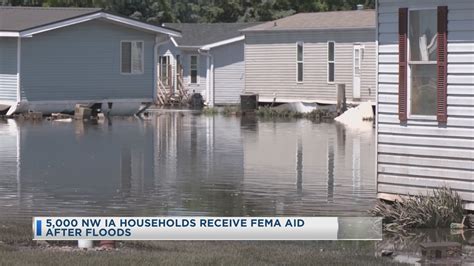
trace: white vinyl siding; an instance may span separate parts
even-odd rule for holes
[[[361,61],[361,99],[354,99],[349,96],[348,101],[370,101],[375,102],[376,82],[376,63],[375,29],[371,30],[331,31],[326,32],[310,31],[272,32],[250,33],[246,34],[245,47],[245,92],[258,93],[260,102],[271,102],[276,97],[277,102],[307,101],[336,103],[336,92],[335,85],[327,82],[328,71],[327,57],[327,41],[334,40],[337,45],[335,56],[336,61],[335,68],[335,83],[341,83],[346,84],[346,95],[352,95],[353,73],[353,58],[354,42],[364,47],[363,57]],[[304,83],[296,84],[297,76],[295,57],[296,50],[295,43],[300,41],[304,43]]]
[[[0,38],[0,102],[13,102],[17,100],[18,73],[17,68],[17,52],[18,38]]]
[[[474,7],[471,0],[380,0],[378,9],[379,41],[378,68],[378,112],[376,121],[378,121],[377,154],[377,189],[379,196],[384,194],[397,195],[428,193],[434,188],[441,186],[450,186],[468,203],[467,208],[474,211],[474,67],[474,29],[470,26],[474,24]],[[421,9],[436,9],[439,6],[448,6],[448,51],[447,124],[441,128],[435,119],[409,117],[407,123],[402,125],[398,117],[398,8]]]
[[[144,74],[144,41],[121,41],[121,74]]]

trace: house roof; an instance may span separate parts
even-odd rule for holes
[[[5,31],[21,31],[45,25],[52,23],[74,18],[94,13],[102,11],[100,8],[54,8],[32,7],[0,7],[0,30]]]
[[[182,32],[182,38],[176,38],[175,40],[179,46],[190,47],[199,47],[210,44],[230,39],[241,36],[243,34],[239,30],[256,25],[260,23],[165,23],[164,26],[179,30]]]
[[[175,36],[180,36],[179,31],[140,21],[130,18],[109,13],[99,8],[77,8],[55,7],[14,7],[4,6],[0,8],[0,33],[5,32],[21,32],[30,34],[35,33],[35,29],[41,29],[41,32],[57,28],[71,25],[93,19],[101,18],[123,24],[149,31],[169,34]]]
[[[375,10],[354,10],[352,11],[335,11],[327,12],[305,13],[300,13],[273,21],[268,22],[241,30],[245,32],[252,31],[267,31],[290,30],[316,30],[339,29],[376,28],[376,19]]]

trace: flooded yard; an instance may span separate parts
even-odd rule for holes
[[[368,216],[367,211],[375,204],[375,134],[370,124],[364,129],[352,130],[335,123],[314,123],[305,119],[268,120],[250,116],[237,117],[207,116],[191,112],[155,112],[145,119],[119,118],[97,123],[44,121],[0,120],[0,256],[14,264],[34,264],[39,260],[49,261],[53,258],[72,259],[77,263],[91,263],[115,258],[117,265],[137,260],[153,262],[159,256],[170,263],[188,263],[198,261],[209,264],[232,262],[238,264],[271,264],[286,261],[278,255],[284,253],[288,261],[314,262],[333,261],[348,264],[354,258],[363,265],[378,265],[382,263],[417,263],[421,259],[419,243],[424,242],[453,240],[461,243],[472,237],[434,230],[436,238],[431,240],[431,234],[417,233],[409,238],[386,236],[382,242],[319,242],[255,242],[126,242],[120,250],[112,254],[83,256],[77,252],[67,256],[61,251],[41,252],[41,248],[28,248],[31,244],[31,216],[112,216],[116,215],[137,216]],[[472,262],[472,251],[463,246],[463,259],[450,261],[454,263]],[[378,257],[382,250],[395,250],[394,260]],[[224,257],[221,247],[227,250]]]
[[[134,118],[119,118],[103,123],[64,122],[50,121],[32,122],[3,119],[0,123],[0,212],[9,219],[30,220],[31,216],[68,215],[186,215],[231,216],[364,216],[375,200],[374,129],[351,131],[335,123],[313,123],[307,120],[260,120],[255,117],[202,116],[189,112],[155,113],[145,120]]]

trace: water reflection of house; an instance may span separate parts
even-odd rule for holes
[[[241,196],[237,193],[240,189],[243,179],[243,154],[239,123],[234,120],[238,118],[225,118],[218,116],[204,116],[174,113],[160,115],[154,118],[158,129],[156,133],[154,142],[156,155],[155,160],[155,169],[157,184],[162,190],[174,190],[169,196],[169,207],[178,210],[186,210],[186,213],[225,215],[242,215],[240,209],[235,207],[241,205]]]
[[[355,132],[347,132],[336,124],[313,124],[307,121],[299,121],[295,123],[277,123],[270,121],[259,123],[257,132],[244,133],[244,160],[245,174],[244,191],[266,191],[260,195],[262,201],[274,206],[274,213],[268,214],[298,214],[310,208],[317,208],[322,212],[327,213],[338,210],[357,211],[362,210],[374,195],[373,168],[373,160],[374,146],[372,139],[372,129],[365,133]],[[353,201],[362,203],[358,206],[354,206]]]
[[[448,186],[457,191],[466,203],[466,208],[474,210],[474,77],[473,67],[474,55],[473,5],[472,1],[456,0],[420,1],[398,0],[400,1],[378,0],[378,40],[379,46],[378,63],[379,67],[378,80],[378,127],[377,148],[378,152],[377,183],[378,197],[393,200],[399,195],[427,193],[440,186]]]
[[[96,125],[79,123],[75,124],[67,123],[28,123],[24,122],[18,126],[16,136],[19,140],[15,144],[18,151],[17,180],[19,188],[18,195],[22,206],[26,208],[39,207],[46,211],[53,209],[70,208],[71,211],[83,205],[97,204],[97,209],[118,196],[125,198],[141,196],[148,186],[153,185],[153,148],[150,144],[153,140],[153,129],[135,121],[117,120],[111,125],[100,124]]]

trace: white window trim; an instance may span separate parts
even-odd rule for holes
[[[199,54],[190,54],[189,57],[189,78],[188,85],[199,85],[200,83],[200,76],[199,65],[200,61]],[[196,56],[196,75],[197,75],[196,79],[196,83],[192,83],[191,70],[192,70],[191,67],[192,64],[191,63],[192,60],[190,59],[194,56]]]
[[[121,40],[120,43],[120,74],[123,75],[143,75],[145,71],[145,64],[144,60],[145,56],[144,57],[145,51],[145,42],[142,40]],[[142,65],[141,68],[143,70],[139,71],[135,71],[134,73],[133,68],[131,63],[131,71],[130,73],[124,72],[122,72],[122,45],[124,42],[128,42],[132,43],[134,42],[138,43],[141,42],[142,44],[142,49],[143,51],[141,57],[142,57],[141,60]],[[132,57],[131,55],[131,59],[132,61]]]
[[[417,115],[411,113],[411,89],[412,91],[411,84],[411,65],[414,65],[421,64],[419,65],[437,64],[437,61],[433,62],[434,61],[425,62],[427,63],[422,63],[419,61],[412,62],[410,59],[411,54],[410,43],[410,36],[409,32],[410,26],[410,11],[429,10],[437,11],[437,6],[432,8],[409,8],[407,17],[407,118],[417,120],[424,120],[437,121],[437,115]]]
[[[296,82],[297,84],[301,84],[304,83],[304,50],[305,52],[304,43],[305,42],[299,41],[297,42],[296,43]],[[302,63],[302,79],[300,82],[298,79],[298,67],[299,63]],[[298,45],[301,45],[302,47],[302,59],[300,62],[298,59]]]
[[[327,69],[327,83],[330,84],[335,84],[336,75],[335,61],[336,63],[336,42],[334,41],[327,41],[326,51]],[[334,80],[332,81],[329,80],[329,64],[332,63],[334,64]],[[332,61],[329,60],[329,43],[333,43],[334,44],[333,49],[334,57]]]
[[[158,72],[160,73],[159,77],[161,81],[165,85],[166,85],[163,81],[162,78],[162,66],[161,64],[162,58],[167,57],[167,63],[170,64],[171,64],[171,60],[172,56],[169,52],[167,52],[164,54],[159,56],[159,59],[158,64],[160,68]],[[166,73],[168,77],[171,74],[169,73],[168,72],[168,68],[166,68],[167,73]]]

